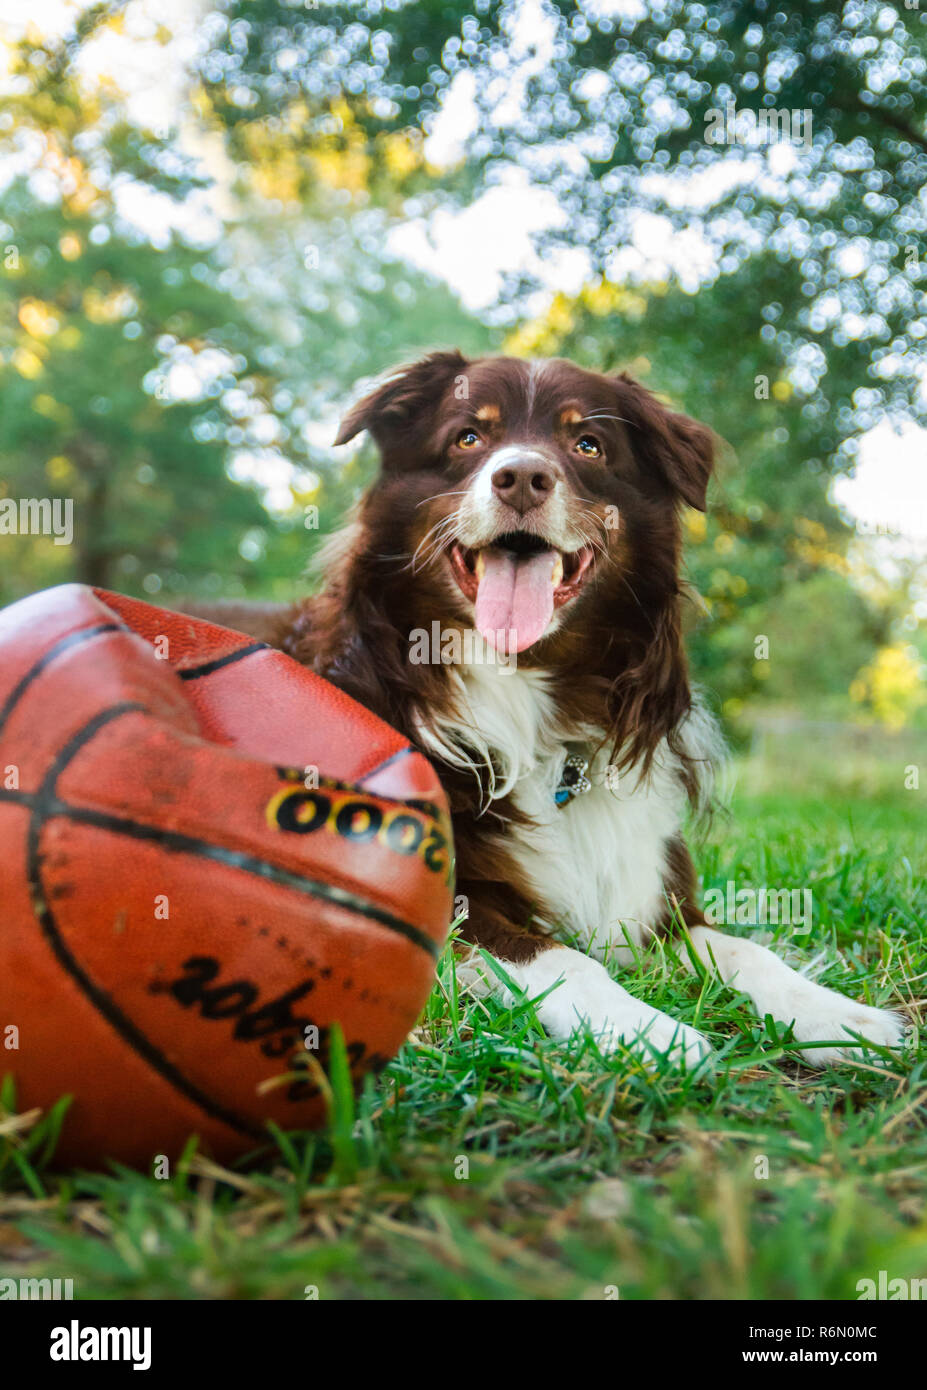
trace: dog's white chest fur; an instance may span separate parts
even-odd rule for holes
[[[531,827],[510,827],[506,833],[518,842],[517,861],[543,907],[545,925],[596,955],[605,957],[611,947],[629,940],[635,944],[665,910],[664,881],[668,841],[678,832],[685,797],[668,757],[659,758],[649,781],[638,784],[636,776],[610,770],[607,749],[592,756],[600,731],[559,728],[544,672],[480,665],[465,667],[460,682],[458,718],[421,734],[441,756],[448,757],[448,745],[466,744],[496,769],[493,797],[510,794],[518,807],[532,819]],[[579,744],[591,762],[586,775],[593,786],[561,808],[554,799],[567,756]]]
[[[514,830],[524,847],[518,858],[541,899],[550,909],[554,918],[549,924],[562,936],[563,929],[590,953],[603,958],[610,946],[628,941],[638,945],[647,929],[663,915],[667,842],[679,828],[682,797],[680,789],[657,785],[636,786],[632,777],[616,779],[605,752],[594,758],[586,774],[593,786],[561,808],[555,803],[554,792],[562,771],[566,751],[562,745],[551,755],[544,756],[517,784],[514,796],[517,806],[532,817],[534,828]]]

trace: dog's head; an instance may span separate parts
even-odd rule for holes
[[[549,664],[556,640],[573,631],[607,633],[621,626],[620,611],[630,613],[630,629],[659,625],[665,602],[676,597],[679,542],[678,505],[683,502],[704,511],[714,443],[709,429],[667,408],[630,377],[596,374],[563,360],[532,362],[504,357],[467,360],[457,352],[441,352],[403,368],[352,408],[335,442],[344,443],[366,428],[379,446],[383,465],[368,514],[393,528],[388,549],[406,555],[412,573],[426,575],[434,611],[422,616],[472,623],[492,646]]]

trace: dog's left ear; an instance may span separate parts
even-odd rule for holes
[[[708,427],[663,405],[651,392],[623,372],[617,377],[621,414],[629,424],[632,447],[653,467],[657,469],[677,494],[693,508],[705,512],[706,494],[716,452],[715,436]]]

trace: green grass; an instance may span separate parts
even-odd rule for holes
[[[328,1135],[281,1135],[261,1162],[230,1172],[192,1151],[168,1182],[120,1170],[104,1175],[54,1175],[46,1163],[59,1115],[7,1130],[0,1142],[0,1262],[3,1274],[73,1277],[75,1297],[303,1299],[307,1285],[321,1298],[554,1299],[751,1299],[856,1298],[855,1281],[887,1269],[890,1279],[927,1276],[927,1052],[913,1029],[904,1061],[812,1071],[732,993],[689,976],[658,950],[621,978],[631,990],[705,1032],[718,1050],[714,1070],[688,1075],[663,1065],[650,1075],[628,1054],[603,1060],[588,1036],[560,1045],[544,1037],[528,1004],[510,1009],[458,995],[449,952],[419,1028],[383,1077],[355,1101],[335,1079],[333,1125]],[[915,792],[878,803],[798,800],[785,793],[738,798],[697,855],[708,886],[737,883],[814,888],[815,920],[811,936],[781,941],[793,961],[808,960],[818,979],[873,1003],[903,1006],[917,1023],[927,964],[921,804]]]

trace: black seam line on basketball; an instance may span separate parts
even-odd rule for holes
[[[181,680],[192,680],[206,676],[221,668],[235,663],[257,652],[270,649],[267,643],[255,642],[200,666],[176,670]]]
[[[122,623],[115,622],[97,624],[68,634],[49,647],[19,681],[0,710],[0,732],[25,692],[37,677],[61,654],[73,647],[108,632],[123,632],[127,630]]]
[[[99,713],[69,740],[52,764],[37,796],[28,834],[27,871],[35,916],[56,958],[110,1025],[154,1070],[207,1114],[250,1138],[266,1139],[266,1135],[262,1129],[218,1103],[181,1073],[122,1012],[106,992],[88,976],[71,953],[60,933],[53,913],[46,899],[41,879],[40,858],[40,836],[49,814],[47,807],[55,803],[54,788],[61,773],[74,756],[106,725],[116,719],[132,712],[148,712],[145,706],[134,702],[116,705]]]
[[[412,754],[414,750],[408,745],[392,755],[376,766],[370,772],[364,773],[358,785],[362,786],[366,782],[396,762]]]
[[[25,806],[31,808],[35,805],[37,798],[37,793],[22,790],[18,790],[4,788],[0,788],[0,804],[7,803]]]
[[[47,803],[46,817],[60,815],[79,823],[161,845],[170,850],[207,859],[261,878],[273,883],[346,908],[392,930],[437,959],[441,949],[423,931],[367,899],[348,890],[283,869],[248,853],[216,845],[193,836],[136,821],[109,813],[79,806],[54,798]]]

